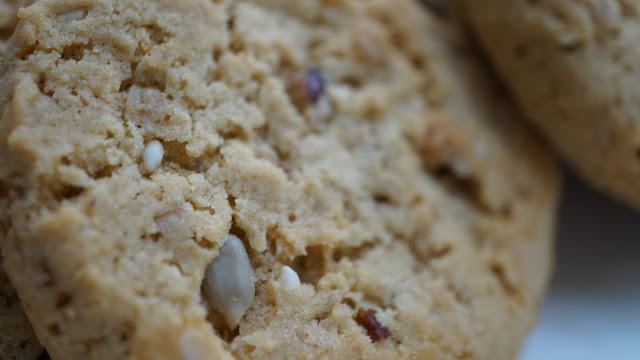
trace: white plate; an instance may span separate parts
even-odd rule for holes
[[[589,190],[573,176],[568,176],[565,186],[565,192],[560,214],[560,225],[558,234],[556,271],[550,294],[544,306],[539,324],[527,342],[521,354],[521,360],[640,360],[640,213],[618,205]]]

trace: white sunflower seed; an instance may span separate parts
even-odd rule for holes
[[[230,329],[235,329],[253,301],[255,294],[255,276],[246,250],[241,240],[237,237],[230,234],[216,259],[209,265],[206,271],[203,288],[205,297],[212,308],[224,317],[225,321]]]

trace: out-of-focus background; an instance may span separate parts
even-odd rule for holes
[[[640,360],[640,211],[633,211],[593,192],[574,176],[567,174],[565,184],[556,249],[556,269],[550,293],[543,308],[539,323],[524,347],[520,356],[520,360]]]

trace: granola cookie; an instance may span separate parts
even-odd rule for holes
[[[549,140],[577,171],[595,186],[636,207],[640,206],[640,108],[636,105],[640,94],[640,48],[636,45],[640,30],[640,0],[552,0],[530,1],[494,0],[481,1],[459,0],[466,18],[526,115],[541,129]]]
[[[339,358],[343,359],[440,358],[511,359],[533,323],[549,277],[558,178],[554,163],[520,123],[454,24],[425,13],[415,1],[357,0],[254,1],[158,0],[41,0],[20,13],[20,21],[0,68],[0,105],[4,109],[0,127],[0,174],[2,247],[7,271],[40,338],[54,359],[246,359]]]

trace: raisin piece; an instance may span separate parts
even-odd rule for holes
[[[389,330],[385,327],[377,320],[376,315],[376,310],[372,309],[360,309],[356,315],[355,320],[360,326],[364,327],[367,333],[370,338],[374,343],[388,338],[390,334]]]
[[[308,68],[291,84],[290,91],[292,99],[296,106],[300,108],[303,108],[309,105],[315,105],[325,93],[325,80],[321,71],[316,68]]]

